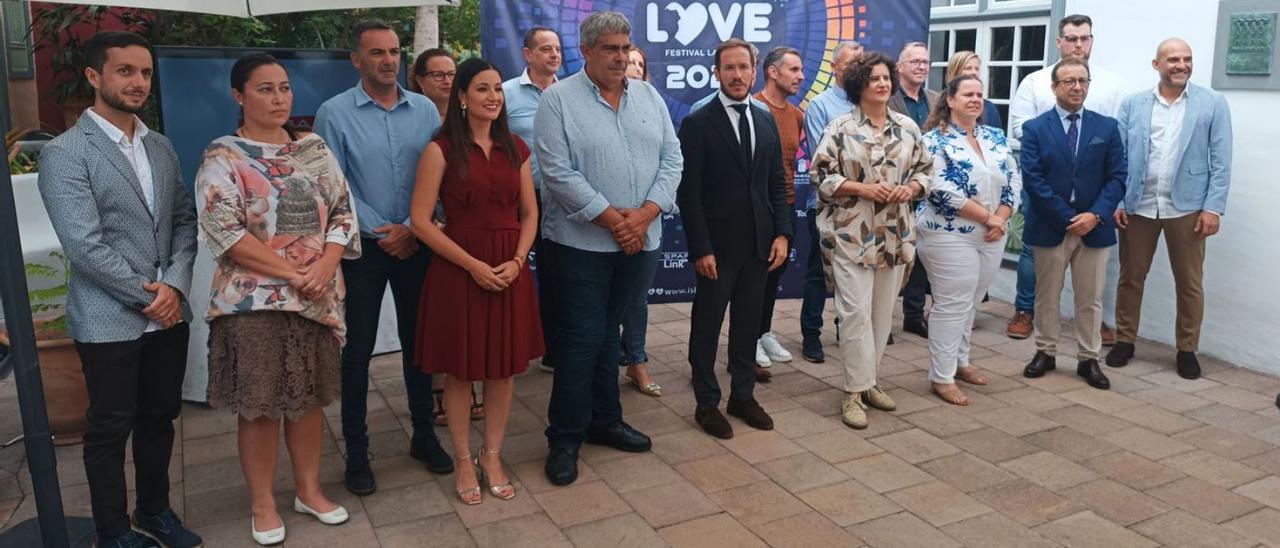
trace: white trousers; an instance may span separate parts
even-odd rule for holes
[[[920,230],[917,234],[918,244],[917,249],[918,257],[925,265],[932,292],[933,303],[928,322],[930,357],[929,379],[934,383],[953,384],[957,367],[968,367],[971,344],[971,334],[977,307],[996,275],[1003,254],[1004,240],[988,243],[980,233],[960,234]]]
[[[839,260],[838,256],[832,262],[831,269],[835,283],[834,302],[836,315],[839,321],[839,347],[844,367],[844,390],[853,393],[868,390],[876,384],[876,371],[883,355],[892,324],[892,316],[905,266],[887,267],[873,269]]]

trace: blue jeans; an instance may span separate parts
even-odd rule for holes
[[[1016,295],[1014,304],[1016,311],[1034,314],[1034,308],[1036,280],[1034,255],[1030,246],[1023,242],[1017,268]]]
[[[366,424],[370,358],[375,344],[384,293],[390,282],[395,305],[401,349],[402,366],[411,417],[413,442],[435,437],[433,422],[432,379],[416,364],[416,326],[420,294],[432,253],[424,245],[409,259],[399,260],[382,250],[374,239],[363,238],[361,258],[341,261],[346,288],[345,319],[348,327],[347,342],[342,352],[342,397],[341,406],[342,428],[348,455],[366,455],[369,444]]]
[[[647,275],[643,265],[652,265],[659,251],[645,251],[629,256],[621,252],[593,252],[578,249],[549,240],[543,240],[544,259],[550,268],[544,281],[554,284],[557,290],[558,326],[555,370],[545,433],[551,447],[577,449],[590,431],[611,426],[622,419],[618,380],[621,320],[624,313],[634,302],[642,277]]]
[[[804,280],[802,305],[800,317],[803,339],[819,339],[822,327],[825,301],[829,295],[827,289],[820,247],[820,238],[816,225],[816,209],[807,209],[806,222],[810,235],[810,242],[806,273]]]
[[[626,366],[648,362],[645,346],[648,320],[647,308],[648,304],[647,298],[655,276],[660,252],[640,253],[644,262],[640,267],[642,275],[633,301],[622,317],[621,353],[620,366]]]

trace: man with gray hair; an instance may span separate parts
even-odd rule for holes
[[[806,200],[806,217],[811,243],[807,263],[800,320],[803,338],[802,353],[805,360],[815,363],[824,363],[825,355],[820,338],[823,320],[823,311],[828,294],[825,279],[816,223],[817,191],[811,189]],[[843,75],[851,63],[863,56],[864,47],[856,41],[839,42],[831,52],[831,61],[828,70],[831,76],[825,84],[826,89],[809,102],[805,116],[805,130],[809,156],[816,150],[826,126],[835,118],[851,111],[854,105],[850,102],[843,88]]]
[[[534,125],[535,143],[546,198],[542,224],[546,283],[557,284],[558,332],[553,384],[546,434],[550,448],[544,473],[553,485],[567,485],[577,480],[577,453],[583,441],[630,452],[644,452],[652,448],[650,439],[623,422],[618,380],[621,317],[636,291],[647,254],[659,253],[662,231],[659,215],[673,213],[683,164],[680,145],[663,98],[649,83],[624,77],[631,45],[629,20],[615,10],[593,12],[580,26],[580,49],[586,64],[582,70],[543,91]]]
[[[930,65],[928,46],[922,42],[909,42],[902,47],[897,64],[899,79],[898,91],[890,98],[889,109],[908,116],[922,129],[939,97],[939,93],[924,87],[929,73]],[[903,331],[927,338],[928,328],[924,316],[926,296],[930,291],[924,264],[918,260],[913,263],[907,282],[902,290],[903,304]]]

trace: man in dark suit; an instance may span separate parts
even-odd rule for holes
[[[90,38],[85,45],[85,76],[96,92],[95,102],[75,125],[46,145],[40,155],[38,184],[48,215],[71,267],[67,309],[68,332],[82,361],[89,402],[83,456],[98,547],[201,546],[201,538],[185,528],[170,506],[168,473],[175,432],[172,422],[180,413],[191,313],[188,300],[196,251],[196,217],[192,198],[181,179],[177,156],[168,138],[148,129],[139,118],[151,90],[154,62],[148,43],[133,32],[107,31]],[[127,512],[126,445],[132,435],[137,505],[131,521]]]
[[[749,103],[749,92],[754,79],[756,61],[749,43],[733,38],[717,47],[714,71],[722,86],[716,101],[684,118],[679,134],[685,163],[677,199],[698,277],[689,344],[689,356],[697,406],[694,419],[706,432],[723,440],[733,436],[732,427],[718,409],[721,394],[714,367],[721,326],[727,306],[731,303],[728,368],[732,379],[727,411],[756,429],[771,430],[774,422],[754,399],[755,371],[754,351],[761,317],[767,274],[785,262],[793,227],[786,200],[786,186],[778,128],[770,113]]]
[[[1036,264],[1036,284],[1034,329],[1037,352],[1024,371],[1024,377],[1036,378],[1055,368],[1056,347],[1061,325],[1059,304],[1066,268],[1070,266],[1075,297],[1075,333],[1078,344],[1076,373],[1097,389],[1109,389],[1109,381],[1099,367],[1101,311],[1109,248],[1117,243],[1113,214],[1123,195],[1127,170],[1124,145],[1116,120],[1083,108],[1091,77],[1088,66],[1082,61],[1067,58],[1056,65],[1051,75],[1056,107],[1024,124],[1021,157],[1023,180],[1029,202],[1025,217],[1024,240],[1032,247]]]

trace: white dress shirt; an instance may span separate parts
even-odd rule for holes
[[[1185,216],[1196,212],[1179,210],[1174,205],[1172,197],[1172,185],[1180,158],[1178,152],[1186,111],[1187,89],[1171,104],[1159,93],[1158,85],[1153,92],[1155,96],[1153,103],[1150,121],[1150,146],[1147,161],[1147,175],[1139,203],[1133,214],[1152,219],[1171,219]]]
[[[1022,136],[1022,124],[1031,119],[1051,109],[1057,103],[1052,87],[1052,70],[1057,64],[1043,68],[1029,75],[1020,83],[1014,98],[1010,102],[1009,113],[1010,135],[1019,141]],[[1125,97],[1120,78],[1106,69],[1091,67],[1090,84],[1085,103],[1085,108],[1106,116],[1115,118]]]
[[[750,95],[742,100],[735,100],[720,92],[719,97],[721,102],[726,108],[735,136],[739,135],[739,127],[741,116],[737,110],[732,107],[732,105],[744,104],[748,106],[746,113],[750,113]],[[752,115],[746,115],[751,142],[749,144],[754,154],[754,145],[757,141]]]
[[[134,123],[135,127],[132,141],[121,129],[96,113],[91,107],[84,111],[102,130],[106,137],[115,143],[120,151],[131,165],[141,187],[147,207],[155,216],[155,195],[153,175],[143,139],[150,131],[142,121],[135,116]],[[151,319],[145,332],[154,332],[164,328],[157,322]],[[160,280],[163,276],[162,269],[157,268],[156,280]]]

